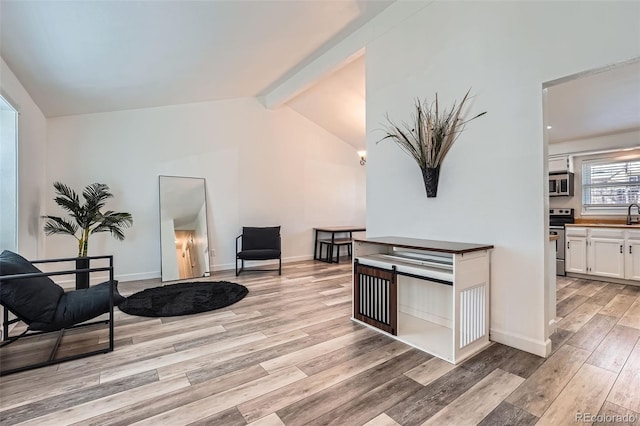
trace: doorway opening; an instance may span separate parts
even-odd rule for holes
[[[561,234],[561,244],[546,244],[545,317],[549,335],[555,331],[556,321],[560,319],[556,314],[556,275],[606,280],[612,278],[623,280],[631,279],[625,264],[624,239],[607,241],[613,255],[611,259],[603,257],[601,248],[593,249],[587,243],[587,235],[578,235],[578,229],[570,224],[625,224],[628,204],[637,201],[640,194],[640,57],[629,60],[553,80],[543,84],[543,109],[545,176],[549,180],[544,202],[548,217],[546,221],[549,234]]]

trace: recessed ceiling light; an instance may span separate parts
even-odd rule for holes
[[[547,125],[546,128],[548,130],[552,129],[552,126],[551,125]]]

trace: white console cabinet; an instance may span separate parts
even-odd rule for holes
[[[433,355],[455,364],[485,348],[489,343],[489,313],[490,291],[489,274],[491,245],[470,244],[391,237],[356,239],[354,243],[353,296],[353,319],[387,333],[404,342]]]

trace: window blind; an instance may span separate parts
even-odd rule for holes
[[[640,159],[618,161],[602,160],[584,161],[582,167],[582,197],[583,209],[609,207],[626,207],[632,203],[638,203],[640,199]]]

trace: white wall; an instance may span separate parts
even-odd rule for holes
[[[389,235],[495,244],[492,261],[491,339],[542,355],[549,352],[550,344],[545,338],[544,307],[547,234],[545,228],[547,212],[545,188],[547,151],[543,142],[542,83],[562,77],[640,55],[638,29],[639,3],[595,2],[435,2],[367,44],[367,235],[372,236]],[[390,142],[376,143],[386,113],[399,120],[409,120],[415,96],[432,98],[437,90],[441,105],[449,105],[453,99],[460,99],[470,86],[475,95],[472,112],[488,111],[487,115],[471,123],[453,147],[443,165],[437,199],[427,199],[419,170],[411,158]]]
[[[266,110],[255,98],[229,100],[48,119],[48,185],[58,180],[80,189],[90,182],[108,183],[115,196],[107,208],[133,213],[134,226],[126,232],[126,240],[120,243],[105,234],[93,236],[89,245],[89,254],[114,253],[117,276],[122,280],[156,277],[160,275],[160,253],[158,193],[158,175],[194,176],[206,178],[210,248],[217,250],[212,262],[214,270],[232,268],[235,257],[235,238],[244,226],[282,225],[284,261],[312,257],[312,227],[317,226],[359,224],[365,221],[365,168],[361,167],[355,149],[290,109]],[[66,236],[47,237],[47,255],[74,255],[75,242]],[[47,210],[52,214],[59,211],[52,201],[48,201]],[[53,199],[51,190],[46,199]]]
[[[0,89],[3,95],[19,112],[18,128],[18,250],[25,258],[34,259],[44,257],[44,238],[40,225],[39,216],[44,214],[44,192],[46,171],[45,167],[46,149],[46,120],[42,113],[30,96],[4,61],[0,57]]]

